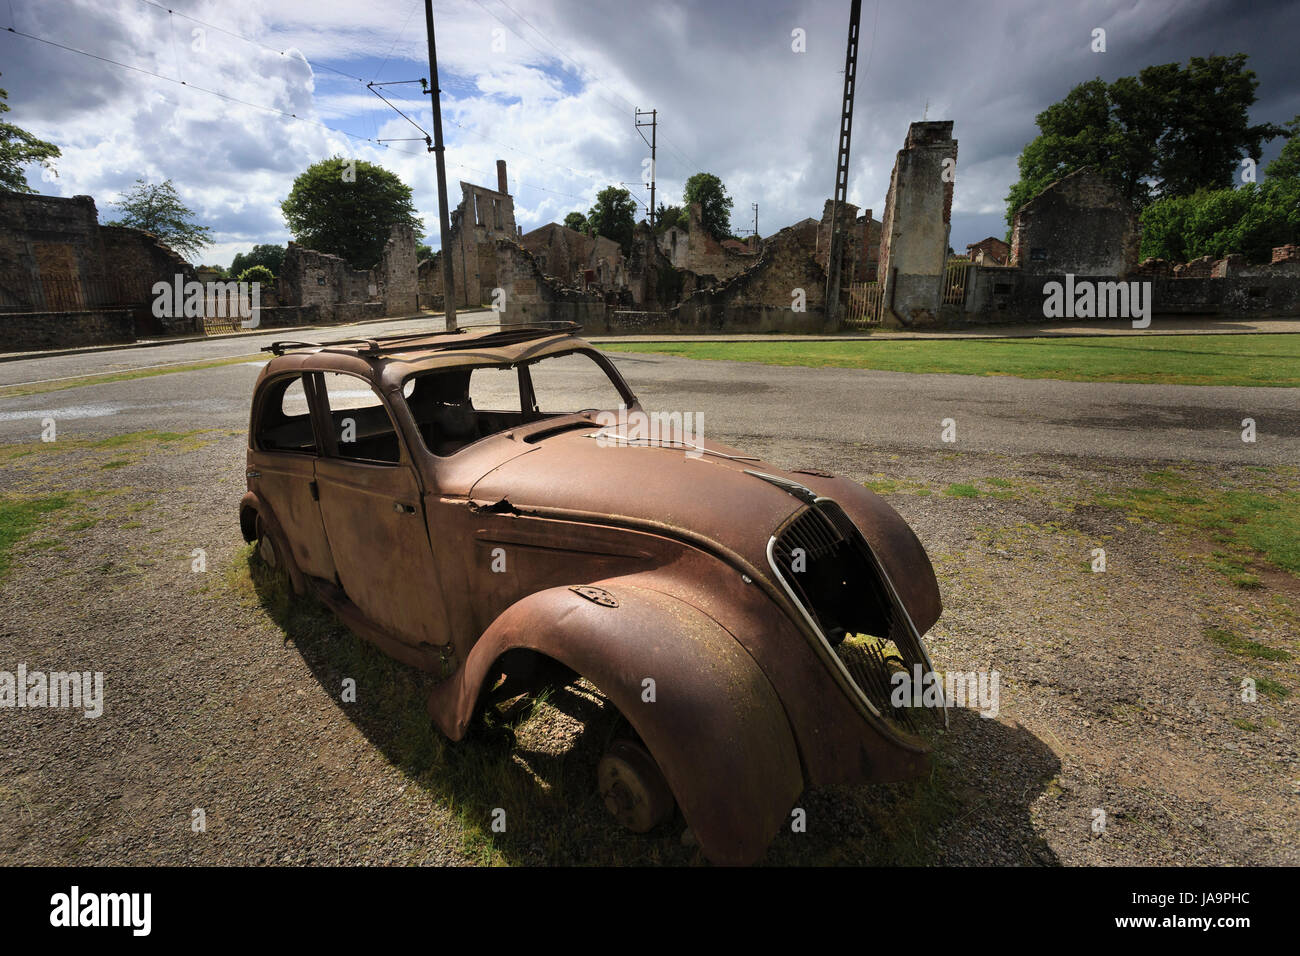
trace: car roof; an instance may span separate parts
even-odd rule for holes
[[[397,388],[411,374],[435,369],[480,365],[512,364],[570,351],[593,348],[589,343],[573,334],[579,327],[573,323],[472,326],[452,331],[415,332],[392,336],[333,340],[328,342],[278,341],[262,349],[274,355],[264,370],[263,378],[286,371],[335,371],[356,374],[373,380],[385,391]]]

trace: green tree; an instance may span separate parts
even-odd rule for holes
[[[600,192],[595,203],[586,215],[590,233],[611,239],[619,243],[625,255],[630,253],[632,237],[634,233],[637,204],[628,190],[615,186],[610,186]]]
[[[393,224],[408,224],[418,234],[423,234],[423,222],[416,217],[411,189],[393,173],[379,166],[360,160],[347,160],[336,156],[313,164],[296,178],[289,195],[280,206],[291,233],[299,244],[317,251],[340,256],[358,269],[368,269],[378,263]]]
[[[573,211],[566,215],[563,221],[563,225],[567,228],[582,232],[588,232],[588,225],[587,217],[577,211]]]
[[[432,247],[427,243],[421,242],[416,244],[416,251],[417,261],[424,261],[432,258],[433,254]]]
[[[1270,180],[1289,178],[1289,179],[1300,178],[1300,114],[1284,124],[1286,140],[1278,157],[1266,167],[1266,178]]]
[[[1257,81],[1254,72],[1246,68],[1247,54],[1239,53],[1228,56],[1192,57],[1185,67],[1175,63],[1145,67],[1137,77],[1122,77],[1109,84],[1099,78],[1075,86],[1064,99],[1036,116],[1040,134],[1024,148],[1019,159],[1020,178],[1008,191],[1006,220],[1010,226],[1017,209],[1053,181],[1089,165],[1140,209],[1157,199],[1230,186],[1244,156],[1259,160],[1263,142],[1283,132],[1275,124],[1249,124],[1249,111],[1256,98]]]
[[[22,167],[37,162],[49,170],[55,169],[50,161],[61,156],[59,148],[53,144],[40,139],[27,131],[11,123],[0,121],[0,188],[25,193],[36,192],[27,183]],[[6,89],[0,89],[0,116],[11,110],[6,102],[8,95]]]
[[[238,274],[237,281],[244,282],[258,282],[264,285],[273,287],[276,280],[275,274],[267,267],[263,265],[254,265],[244,270]]]
[[[273,244],[256,244],[250,252],[236,254],[231,263],[229,270],[231,275],[239,275],[245,270],[254,266],[265,266],[274,275],[278,276],[281,271],[287,247]]]
[[[684,229],[688,228],[688,215],[685,209],[677,205],[666,205],[661,202],[656,210],[655,233],[662,233],[673,227]]]
[[[1241,187],[1198,191],[1190,196],[1171,197],[1153,202],[1142,213],[1141,257],[1155,257],[1180,262],[1208,255],[1218,258],[1234,253],[1244,254],[1251,262],[1267,263],[1275,246],[1300,242],[1300,178],[1283,177]]]
[[[721,179],[712,173],[701,172],[693,175],[686,180],[683,198],[684,206],[689,209],[691,204],[698,202],[701,206],[702,221],[705,229],[717,240],[723,240],[731,235],[730,215],[734,202],[728,195]]]
[[[187,259],[193,257],[203,248],[211,244],[209,227],[196,224],[193,220],[193,212],[181,201],[171,180],[167,179],[160,184],[152,184],[138,178],[136,184],[123,200],[111,203],[121,208],[122,216],[106,224],[112,226],[124,226],[145,230],[155,235],[168,246]]]

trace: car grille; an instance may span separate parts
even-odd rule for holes
[[[892,675],[902,669],[910,676],[931,674],[932,668],[916,628],[868,542],[836,502],[823,497],[799,513],[774,535],[768,552],[773,568],[790,594],[813,623],[859,694],[877,713],[914,732],[917,728],[916,710],[921,709],[946,722],[946,707],[894,707]]]

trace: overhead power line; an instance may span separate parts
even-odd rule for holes
[[[513,15],[544,39],[566,60],[581,73],[585,73],[592,77],[597,83],[623,102],[621,106],[614,103],[597,93],[596,97],[624,116],[630,111],[635,113],[636,106],[607,85],[599,75],[567,54],[553,41],[521,16],[502,0],[497,0]],[[511,24],[489,8],[480,0],[473,0],[477,5],[499,22],[530,47],[543,56],[551,56],[547,52],[538,47],[516,29]],[[700,170],[700,166],[687,156],[664,136],[663,142],[691,167]]]
[[[9,27],[4,31],[34,41],[176,85],[217,97],[225,101],[322,128],[357,141],[367,142],[380,148],[415,156],[422,153],[379,142],[375,139],[332,126],[326,123],[273,107],[251,102],[217,90],[207,88],[75,47]],[[583,197],[528,183],[517,181],[516,186],[563,196],[585,202]],[[452,163],[459,169],[481,176],[490,177],[491,173],[459,163]]]

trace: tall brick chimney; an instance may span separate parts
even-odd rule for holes
[[[508,193],[507,182],[506,164],[505,160],[498,159],[496,162],[498,183],[498,192],[505,194]]]

